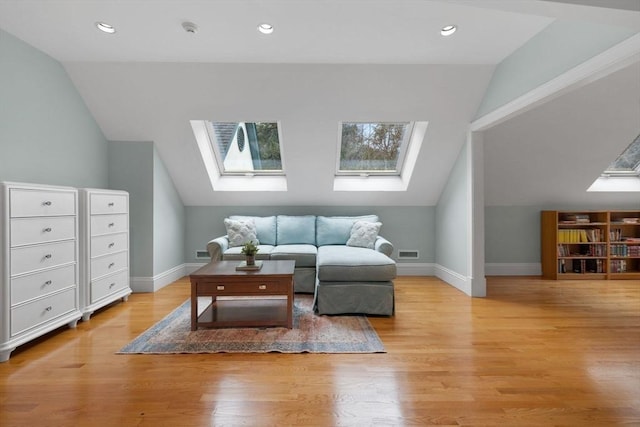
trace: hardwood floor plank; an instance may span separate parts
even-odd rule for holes
[[[313,426],[444,425],[593,426],[640,425],[640,284],[634,281],[547,281],[536,278],[488,277],[488,298],[471,298],[433,277],[400,277],[396,282],[396,316],[369,318],[388,351],[383,354],[277,354],[116,355],[118,350],[189,298],[189,283],[186,277],[152,294],[133,294],[127,303],[117,303],[99,311],[76,329],[61,329],[19,348],[6,363],[0,364],[0,425],[109,426],[298,425]]]

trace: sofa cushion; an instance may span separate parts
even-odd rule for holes
[[[372,249],[374,249],[374,245],[378,235],[382,223],[378,222],[374,222],[356,221],[353,226],[351,231],[349,240],[346,242],[347,246],[362,247]]]
[[[274,216],[263,217],[255,216],[247,216],[233,215],[228,218],[234,220],[246,220],[250,219],[254,221],[257,233],[257,237],[260,243],[267,245],[276,245],[276,217]]]
[[[374,250],[365,248],[346,246],[322,246],[318,248],[317,263],[317,268],[318,280],[330,282],[337,281],[341,282],[360,281],[390,281],[396,277],[396,265],[395,261],[383,254]]]
[[[275,247],[271,253],[270,259],[275,260],[292,260],[296,261],[295,268],[304,267],[316,267],[316,261],[317,249],[315,245],[299,244],[295,244],[293,245],[279,245]]]
[[[257,234],[255,224],[252,219],[244,220],[234,220],[226,218],[224,222],[229,242],[229,246],[232,247],[242,246],[251,241],[255,244],[259,244],[259,239],[257,238]]]
[[[241,253],[242,247],[231,247],[225,251],[222,256],[222,260],[245,260],[247,256]],[[258,245],[259,250],[256,255],[256,259],[261,260],[270,260],[270,255],[274,248],[274,246],[270,245]]]
[[[277,245],[306,244],[315,245],[315,229],[316,217],[312,215],[297,216],[277,215]]]
[[[363,216],[332,216],[334,217],[318,216],[316,219],[316,242],[318,246],[329,245],[345,245],[350,236],[351,230],[356,221],[361,221],[378,222],[378,216],[374,215],[365,215]]]

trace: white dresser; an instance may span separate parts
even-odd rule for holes
[[[95,189],[80,189],[80,234],[81,238],[80,247],[81,258],[80,269],[80,303],[83,320],[88,320],[94,311],[119,299],[126,301],[131,293],[129,273],[129,196],[127,192],[122,191]]]
[[[82,315],[79,308],[78,269],[78,192],[74,188],[3,182],[0,186],[0,242],[1,248],[0,271],[1,282],[0,307],[0,362],[7,361],[16,347],[66,324],[73,329]]]

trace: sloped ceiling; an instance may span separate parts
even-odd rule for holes
[[[0,27],[61,61],[108,139],[124,141],[154,141],[186,205],[435,205],[496,65],[555,19],[572,17],[631,26],[637,15],[627,10],[628,2],[611,8],[587,7],[561,2],[525,0],[439,0],[316,0],[300,1],[274,0],[196,1],[36,0],[32,1],[0,0]],[[281,121],[284,159],[289,186],[287,192],[213,192],[189,125],[191,119],[210,119],[224,121]],[[332,192],[336,159],[339,120],[426,120],[429,125],[414,175],[406,192]],[[112,36],[99,33],[93,24],[100,19],[116,25],[118,32]],[[273,23],[277,29],[268,38],[257,34],[256,25],[264,20]],[[500,159],[504,150],[488,151],[491,164],[502,168],[514,155]],[[439,28],[453,22],[461,28],[452,38],[441,38]],[[185,33],[180,24],[188,20],[199,25],[197,34]],[[519,179],[517,174],[505,175],[507,180]],[[497,131],[492,139],[502,140]],[[505,141],[513,136],[506,131]]]
[[[610,205],[640,206],[640,193],[587,193],[586,190],[605,169],[640,133],[640,64],[636,63],[587,86],[550,101],[543,106],[516,117],[485,132],[485,201],[487,205],[586,206]]]

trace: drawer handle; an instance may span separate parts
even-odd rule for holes
[[[52,258],[52,254],[46,254],[44,257],[44,259],[50,259]]]
[[[50,201],[44,201],[42,204],[42,205],[47,206],[51,206],[52,204],[52,202]]]
[[[109,202],[108,205],[109,207],[113,207],[114,206],[114,202]]]
[[[260,290],[265,290],[267,289],[267,285],[263,284],[261,285],[259,285],[258,288]]]
[[[45,308],[45,311],[48,312],[52,310],[52,306],[49,306]]]
[[[114,242],[110,242],[112,243],[109,243],[108,247],[110,248],[114,247],[115,243]]]
[[[49,227],[46,228],[42,231],[46,233],[47,233],[52,231],[53,230]]]
[[[46,280],[48,281],[44,282],[44,286],[48,286],[52,284],[52,281],[50,280]]]
[[[112,283],[109,285],[109,289],[113,288],[116,284],[115,281],[114,283]]]
[[[109,223],[108,226],[109,227],[114,227],[115,225],[115,223],[111,222],[113,223]]]
[[[217,288],[217,290],[224,290],[225,288],[226,287],[222,285],[218,285]]]
[[[113,262],[109,264],[108,267],[109,268],[111,268],[115,266],[115,263]]]

